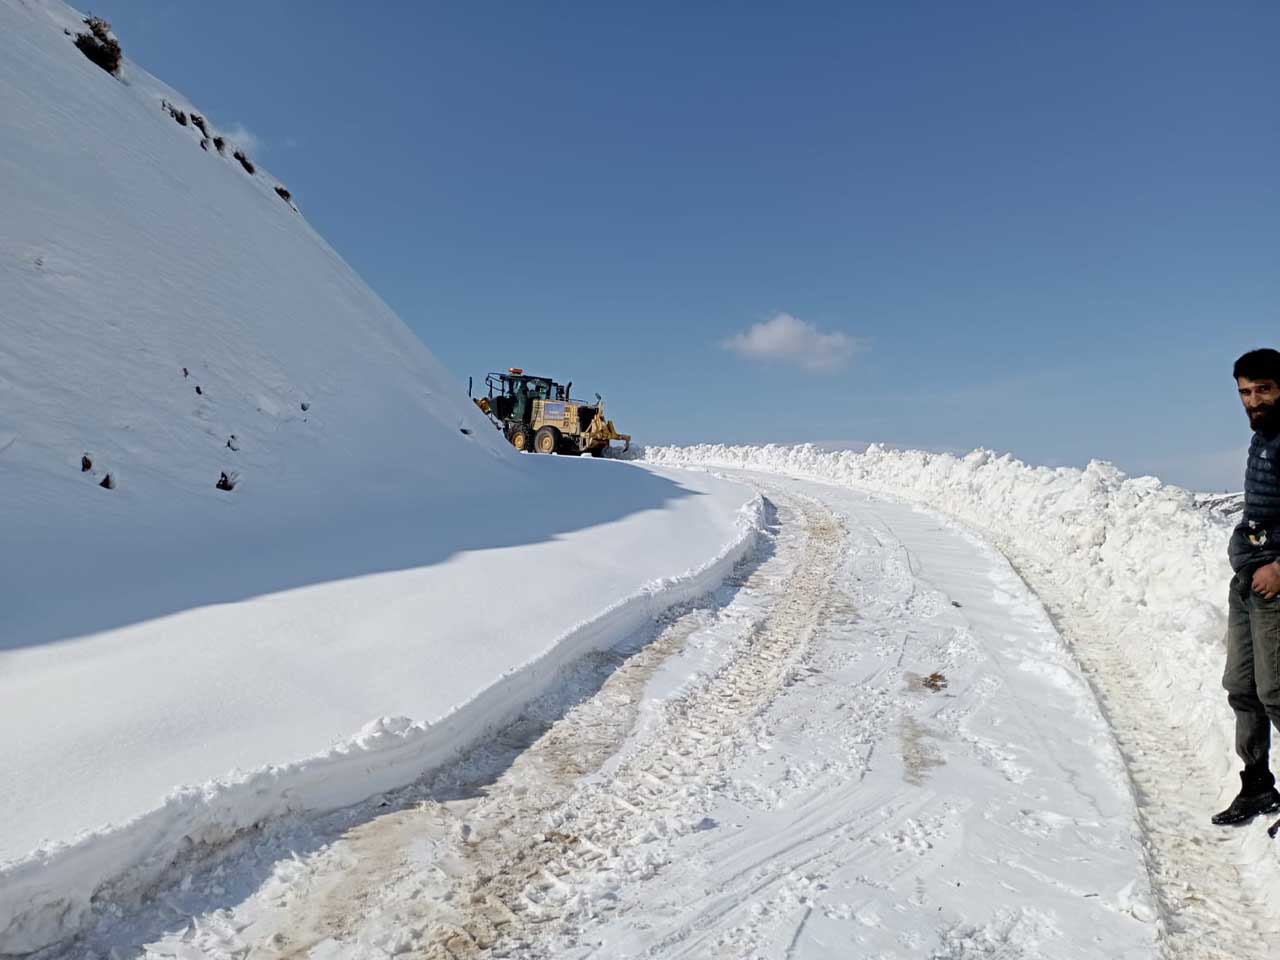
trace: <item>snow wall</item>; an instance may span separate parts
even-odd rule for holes
[[[222,844],[279,816],[334,810],[399,787],[454,760],[515,719],[526,704],[554,688],[564,667],[587,653],[608,648],[654,623],[671,608],[697,600],[716,588],[761,545],[767,523],[764,499],[755,495],[740,510],[736,535],[721,551],[698,568],[650,583],[550,642],[543,653],[527,663],[516,664],[483,692],[434,723],[387,716],[370,722],[362,731],[311,757],[175,790],[159,806],[136,818],[43,846],[23,859],[0,864],[0,956],[27,953],[71,937],[90,921],[95,904],[106,908],[135,902],[156,885],[179,878],[186,867]]]
[[[1072,615],[1089,619],[1092,630],[1107,631],[1124,646],[1157,702],[1167,704],[1167,716],[1154,720],[1183,733],[1202,756],[1207,770],[1220,772],[1223,785],[1231,788],[1235,766],[1233,722],[1221,685],[1230,566],[1225,553],[1234,519],[1220,506],[1238,506],[1239,498],[1218,498],[1202,504],[1195,495],[1152,477],[1129,478],[1109,463],[1094,460],[1085,469],[1032,467],[1010,456],[979,449],[963,456],[891,449],[872,443],[864,452],[832,452],[808,444],[752,446],[704,445],[638,447],[634,457],[658,464],[730,468],[763,471],[850,486],[915,503],[955,518],[984,534],[1007,552],[1024,573],[1033,572],[1048,607],[1063,603]]]

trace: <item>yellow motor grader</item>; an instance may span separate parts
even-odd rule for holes
[[[613,440],[624,441],[624,452],[629,449],[631,437],[617,432],[612,421],[604,418],[602,398],[597,394],[593,405],[570,397],[572,382],[562,385],[548,378],[525,374],[521,368],[510,368],[504,373],[490,373],[485,376],[488,395],[473,399],[479,408],[490,418],[517,450],[547,453],[590,454],[597,457],[605,456]]]

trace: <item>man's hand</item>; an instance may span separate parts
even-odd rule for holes
[[[1269,600],[1276,598],[1280,593],[1280,563],[1269,563],[1257,569],[1253,575],[1252,584],[1252,590]]]

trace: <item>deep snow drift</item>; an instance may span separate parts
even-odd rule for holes
[[[115,77],[92,63],[73,44],[83,18],[56,1],[0,0],[0,285],[6,306],[0,318],[0,730],[0,954],[32,949],[75,930],[95,890],[111,879],[116,897],[144,888],[177,853],[279,812],[348,803],[411,778],[477,737],[553,680],[559,663],[721,578],[753,541],[761,504],[743,487],[709,478],[684,478],[625,464],[515,455],[423,345],[309,226],[269,173],[220,136],[216,121],[126,59]]]

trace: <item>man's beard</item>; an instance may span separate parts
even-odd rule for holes
[[[1250,425],[1253,430],[1269,435],[1280,432],[1280,413],[1275,404],[1269,404],[1257,408],[1249,412]]]

